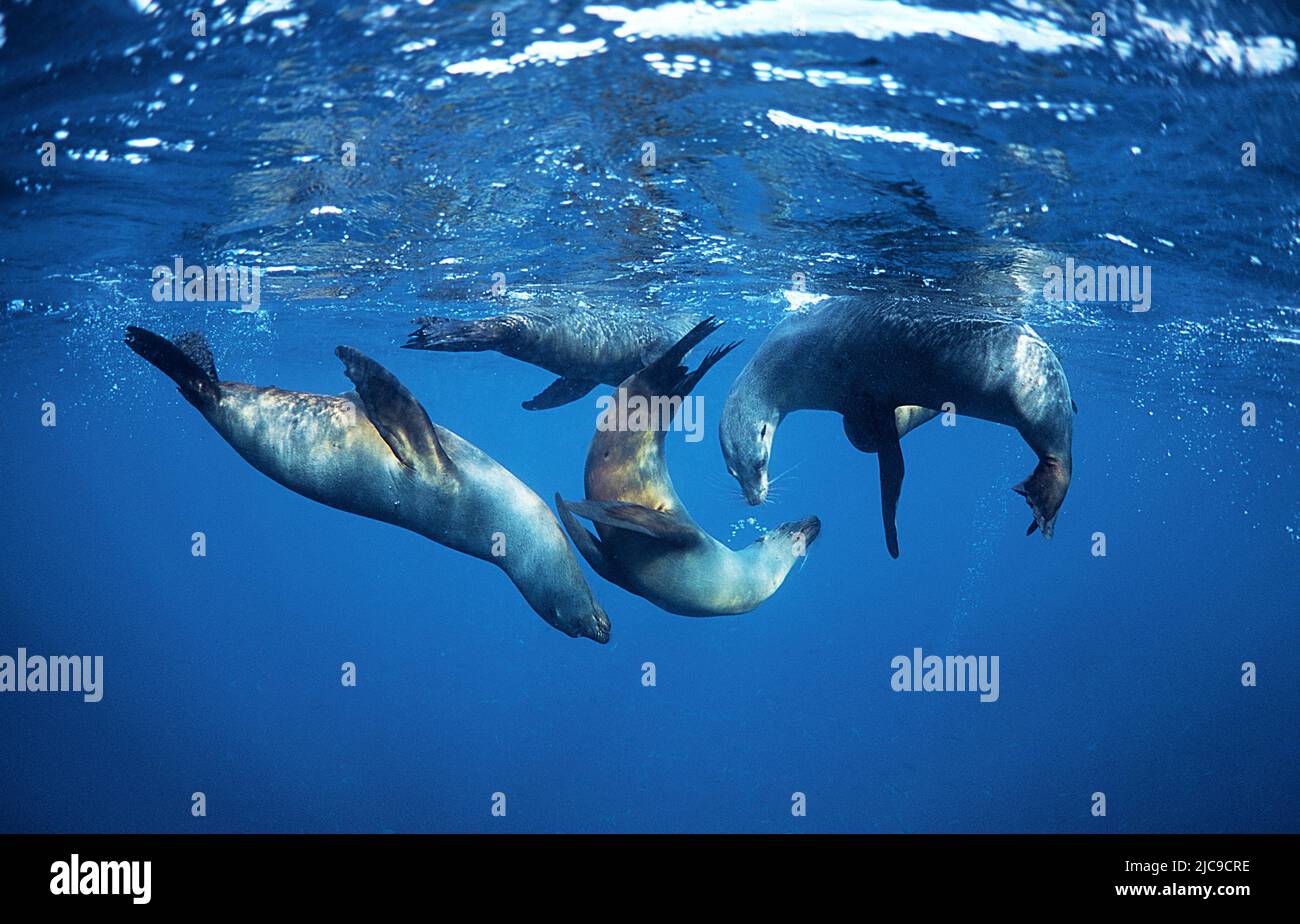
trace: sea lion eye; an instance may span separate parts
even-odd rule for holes
[[[764,440],[767,436],[768,426],[767,424],[763,424],[761,428],[759,436],[760,440]]]

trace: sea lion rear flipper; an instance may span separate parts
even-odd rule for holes
[[[1070,471],[1055,460],[1042,458],[1029,477],[1013,487],[1014,491],[1024,497],[1029,505],[1034,518],[1026,532],[1026,536],[1031,535],[1040,528],[1045,538],[1052,538],[1057,513],[1068,490],[1070,482]]]
[[[451,463],[440,443],[433,425],[423,407],[392,373],[373,360],[351,347],[338,346],[335,353],[344,363],[345,373],[355,386],[365,413],[399,461],[408,468],[415,469],[422,463],[431,463],[440,469],[451,468]]]
[[[617,583],[614,567],[605,554],[601,540],[579,523],[573,514],[568,503],[556,492],[555,501],[560,521],[583,557],[597,574],[609,581]]]
[[[221,392],[210,350],[203,335],[198,333],[182,334],[174,342],[143,328],[128,325],[125,342],[135,352],[156,366],[176,382],[181,392],[193,405],[203,406],[220,399]]]
[[[686,397],[709,369],[740,344],[738,341],[716,348],[710,352],[693,372],[684,365],[686,354],[724,323],[711,316],[696,325],[660,356],[635,375],[628,385],[630,390],[649,395],[672,397]]]
[[[218,377],[210,346],[205,335],[198,331],[190,331],[177,336],[172,342],[213,381],[217,381]]]
[[[685,546],[692,545],[700,540],[699,531],[677,516],[636,504],[618,501],[583,501],[565,503],[573,513],[609,527],[620,528],[650,536],[674,545]]]
[[[555,408],[579,399],[595,388],[598,381],[560,377],[550,384],[546,389],[522,404],[523,409],[538,410]]]

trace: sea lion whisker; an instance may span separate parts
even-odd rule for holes
[[[785,477],[793,472],[802,465],[803,460],[800,460],[789,467],[779,474],[769,479],[769,488]]]

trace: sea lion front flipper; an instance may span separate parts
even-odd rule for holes
[[[896,430],[900,440],[910,432],[925,423],[939,416],[942,412],[913,405],[905,405],[895,409],[894,413]]]
[[[889,431],[883,422],[876,419],[874,408],[866,414],[844,416],[844,431],[851,444],[861,452],[878,453],[881,442],[878,431],[883,429],[887,440]],[[916,406],[909,405],[896,408],[894,412],[894,432],[899,440],[914,429],[938,416],[940,412]]]
[[[546,389],[527,401],[523,402],[522,407],[527,410],[539,410],[555,408],[579,399],[585,395],[598,385],[598,381],[560,377],[550,384]]]
[[[880,447],[873,420],[869,419],[868,414],[860,413],[856,415],[847,414],[843,415],[843,427],[846,437],[854,448],[865,453],[877,453]]]
[[[651,536],[674,545],[689,546],[701,541],[699,531],[678,516],[649,508],[641,505],[619,501],[583,501],[566,503],[571,511],[594,522]]]
[[[880,470],[882,512],[886,541],[890,555],[897,560],[900,555],[896,527],[896,515],[904,474],[904,466],[897,425],[896,409],[879,403],[869,398],[863,398],[857,414],[844,414],[844,428],[847,438],[860,451],[877,453]]]
[[[555,501],[560,520],[577,548],[589,565],[604,579],[617,583],[614,567],[604,552],[603,545],[599,539],[577,521],[568,504],[557,491]]]
[[[877,453],[880,469],[882,512],[887,546],[891,556],[897,560],[900,554],[896,526],[896,515],[904,474],[904,463],[900,445],[897,439],[882,443]]]
[[[373,360],[351,347],[338,346],[335,353],[343,361],[345,374],[355,384],[364,412],[399,461],[408,468],[415,469],[430,462],[439,469],[449,469],[452,464],[440,443],[433,425],[423,407],[392,373]]]

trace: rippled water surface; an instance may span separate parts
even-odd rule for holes
[[[1300,518],[1297,454],[1300,17],[1288,3],[1105,3],[1106,35],[1093,35],[1094,4],[774,0],[647,4],[107,0],[0,4],[0,396],[4,425],[0,647],[105,654],[106,701],[93,707],[52,697],[0,702],[3,829],[192,830],[188,794],[205,788],[214,807],[204,830],[1294,830]],[[668,615],[587,573],[615,625],[609,647],[569,640],[540,623],[497,572],[406,533],[310,504],[250,470],[121,338],[124,325],[208,332],[222,377],[333,394],[346,388],[332,349],[350,342],[392,367],[440,422],[476,442],[542,494],[576,494],[595,411],[589,401],[533,415],[518,409],[550,376],[497,355],[399,353],[415,315],[479,316],[513,306],[581,303],[715,314],[747,342],[704,382],[709,438],[668,448],[678,488],[702,526],[739,544],[784,518],[818,512],[825,531],[808,563],[756,614],[702,622]],[[729,382],[774,323],[812,301],[867,292],[904,292],[920,306],[962,304],[1025,317],[1059,354],[1079,406],[1074,483],[1052,542],[1022,536],[1028,513],[1011,490],[1033,461],[1013,431],[976,421],[909,435],[899,562],[883,553],[874,462],[852,451],[833,417],[798,414],[781,429],[772,468],[790,472],[771,508],[745,507],[725,471],[712,430]],[[1003,692],[998,704],[891,693],[889,660],[918,646],[939,654],[1000,654]],[[151,268],[176,260],[261,268],[260,310],[153,300]],[[1151,307],[1044,298],[1044,269],[1067,261],[1151,267]],[[340,693],[337,664],[357,662],[364,682]],[[508,819],[489,817],[488,794],[511,793]],[[189,556],[190,533],[210,536],[208,559]],[[790,817],[793,791],[809,793],[809,817]],[[1240,685],[1242,661],[1258,662],[1259,687]],[[1088,813],[1093,791],[1111,799],[1106,819]],[[57,428],[39,426],[44,401],[58,405]],[[640,685],[643,662],[657,663],[658,687]],[[1099,530],[1110,544],[1104,560],[1089,553]]]

